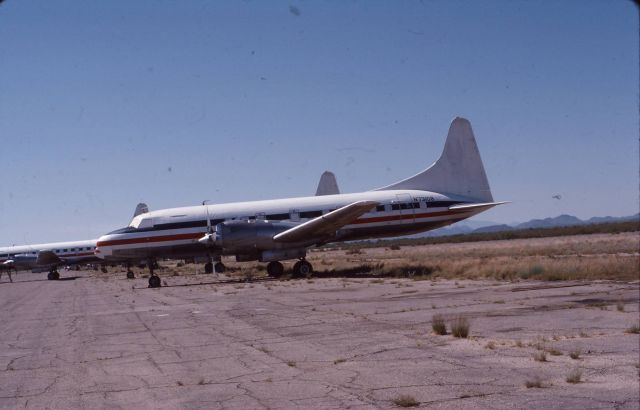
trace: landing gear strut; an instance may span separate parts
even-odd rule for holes
[[[155,261],[152,261],[148,263],[149,270],[150,272],[149,283],[148,287],[151,288],[156,288],[161,287],[161,282],[159,277],[155,274],[154,269],[154,268],[158,266],[156,265]]]
[[[283,264],[277,261],[272,261],[274,262],[269,262],[267,266],[267,272],[270,277],[274,277],[276,278],[281,276],[284,273],[284,269]]]
[[[313,272],[313,268],[311,264],[304,259],[303,259],[295,263],[293,268],[293,272],[294,276],[310,276]]]
[[[60,276],[56,268],[54,267],[53,269],[52,267],[48,274],[47,279],[50,280],[59,280],[60,278]]]

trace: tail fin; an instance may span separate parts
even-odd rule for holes
[[[141,214],[148,213],[149,211],[148,205],[144,203],[140,203],[136,206],[133,217],[135,218],[137,216]]]
[[[321,176],[315,196],[328,195],[338,194],[340,193],[335,175],[329,171],[325,171]]]
[[[416,189],[462,196],[483,202],[494,202],[470,122],[466,119],[457,117],[451,123],[443,151],[439,159],[427,169],[418,174],[388,186],[376,190]]]

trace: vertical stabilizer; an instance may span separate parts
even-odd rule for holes
[[[148,205],[144,203],[140,203],[136,206],[133,217],[135,218],[137,216],[141,214],[148,213],[149,211]]]
[[[321,176],[315,196],[329,195],[340,194],[335,175],[329,171],[325,171]]]
[[[481,202],[493,202],[492,196],[484,168],[470,123],[467,119],[457,117],[451,123],[443,151],[439,159],[427,169],[416,175],[377,190],[388,190],[415,189],[462,196]]]

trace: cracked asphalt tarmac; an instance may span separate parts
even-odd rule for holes
[[[14,277],[14,283],[0,282],[2,329],[0,344],[0,407],[39,409],[101,408],[172,409],[240,409],[285,408],[354,409],[397,408],[393,401],[403,395],[412,397],[424,408],[506,408],[588,409],[597,408],[639,409],[639,335],[624,332],[638,322],[639,282],[571,282],[413,281],[409,279],[324,279],[217,284],[213,275],[196,275],[164,278],[171,286],[147,290],[145,279],[125,280],[122,273],[99,279],[89,272],[64,272],[69,280],[47,281],[44,274],[22,273]],[[460,339],[432,334],[431,317],[441,313],[447,320],[462,314],[471,322],[470,339]],[[566,376],[576,368],[582,373],[580,384],[567,383]],[[533,360],[534,353],[547,350],[545,362]],[[539,380],[542,388],[526,388],[526,381]],[[571,359],[569,352],[579,352],[579,359]]]

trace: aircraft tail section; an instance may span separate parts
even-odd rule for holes
[[[321,176],[315,196],[330,195],[338,194],[340,193],[335,175],[335,174],[329,171],[325,171]]]
[[[148,205],[144,203],[140,203],[136,206],[133,217],[135,218],[137,216],[141,214],[148,213],[149,211]]]
[[[451,123],[443,151],[439,159],[427,169],[413,176],[377,190],[390,190],[413,189],[463,196],[481,202],[494,202],[470,122],[466,119],[457,116]]]

